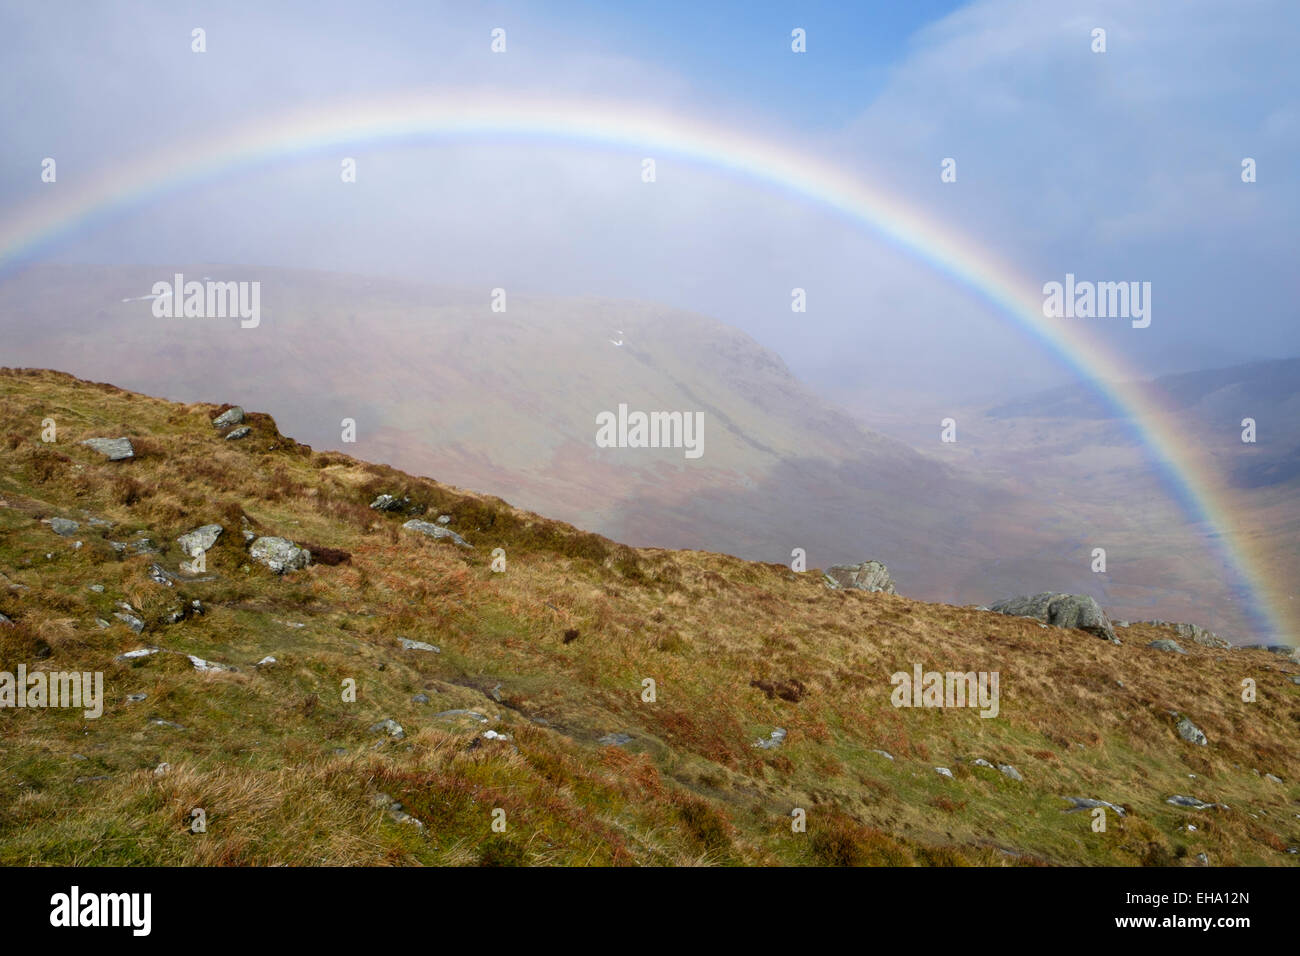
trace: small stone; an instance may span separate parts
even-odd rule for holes
[[[172,587],[177,578],[157,563],[152,563],[149,568],[149,576],[151,580],[167,587]]]
[[[978,758],[973,761],[974,765],[983,767],[993,769],[993,764],[986,760],[982,758]]]
[[[407,650],[413,650],[440,653],[440,648],[431,644],[405,638],[399,638],[402,647]]]
[[[450,524],[451,520],[451,516],[444,514],[438,516],[436,520],[438,524],[446,526]]]
[[[186,729],[183,725],[174,722],[159,718],[155,718],[151,720],[152,724],[178,730],[182,730]]]
[[[427,704],[430,699],[428,695],[424,693],[418,693],[411,698],[412,702],[420,704]]]
[[[944,777],[951,779],[953,778],[953,773],[949,768],[943,767],[935,767],[935,772]]]
[[[1071,813],[1101,807],[1111,809],[1121,816],[1126,816],[1125,810],[1120,806],[1104,801],[1092,798],[1072,797],[1065,797],[1073,805],[1064,812]]]
[[[879,749],[875,749],[870,752],[875,753],[891,761],[895,759],[891,754],[883,750]]]
[[[390,737],[397,740],[405,739],[405,732],[401,725],[390,717],[371,726],[370,733],[385,733]]]
[[[50,519],[51,529],[57,534],[61,536],[66,536],[74,534],[79,528],[79,523],[70,519],[59,517]]]
[[[92,584],[87,587],[94,592],[103,594],[105,591],[105,586],[101,584]]]
[[[1015,767],[1011,765],[999,764],[997,769],[1006,776],[1011,779],[1018,782],[1023,782],[1023,777]]]
[[[141,702],[147,699],[147,693],[135,693],[127,696],[125,701],[132,703]]]
[[[1265,773],[1264,778],[1269,781],[1276,784],[1283,784],[1283,780],[1275,775],[1271,773]]]
[[[237,669],[229,665],[208,661],[195,655],[186,655],[196,671],[205,672],[235,672]]]
[[[115,613],[114,617],[126,624],[134,633],[138,634],[142,632],[144,628],[144,623],[140,618],[128,613]]]
[[[599,738],[597,743],[602,746],[623,746],[631,741],[633,737],[627,734],[619,732],[611,732]]]
[[[166,762],[162,762],[153,771],[154,776],[162,776],[168,773],[171,769],[171,765]]]
[[[1181,807],[1199,810],[1213,808],[1217,804],[1205,802],[1194,797],[1183,795],[1173,795],[1167,799],[1167,803]]]
[[[278,661],[272,656],[268,655],[252,665],[259,668],[274,666]]]
[[[756,741],[753,746],[762,749],[773,749],[780,746],[786,737],[787,732],[784,728],[777,727],[770,733],[769,738]]]
[[[225,436],[225,441],[239,440],[251,434],[251,428],[248,426],[242,426],[233,430]]]

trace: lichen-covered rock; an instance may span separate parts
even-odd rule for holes
[[[127,612],[119,612],[114,614],[114,617],[126,624],[130,630],[137,634],[141,633],[145,626],[143,620]]]
[[[892,594],[897,594],[896,587],[886,566],[878,561],[871,560],[855,565],[838,565],[828,568],[824,573],[828,585],[833,589],[855,589]]]
[[[370,733],[385,733],[391,738],[398,740],[404,739],[405,735],[404,728],[396,721],[390,718],[387,718],[371,726]]]
[[[225,436],[225,440],[229,441],[242,439],[251,433],[251,428],[248,426],[242,426],[234,429]]]
[[[249,553],[252,558],[264,564],[276,573],[305,568],[311,561],[311,552],[296,545],[291,541],[282,537],[264,536],[256,539],[250,546]]]
[[[1111,624],[1095,599],[1090,596],[1050,592],[1043,592],[1035,595],[1011,598],[992,605],[991,610],[1007,615],[1029,617],[1049,625],[1082,630],[1116,644],[1120,643]]]
[[[1176,728],[1178,735],[1185,741],[1202,746],[1208,745],[1208,740],[1204,732],[1189,719],[1183,716],[1177,723]]]
[[[440,653],[440,648],[434,645],[428,643],[405,638],[399,638],[402,647],[407,650],[413,650],[437,653]]]
[[[61,536],[68,536],[76,533],[79,528],[79,523],[73,520],[60,517],[50,518],[50,528],[57,534]]]
[[[1181,654],[1186,654],[1186,652],[1177,642],[1170,639],[1158,639],[1149,643],[1147,646],[1154,649]]]
[[[1124,808],[1109,802],[1093,798],[1073,797],[1065,797],[1073,805],[1064,812],[1071,813],[1101,807],[1111,809],[1120,816],[1126,816]]]
[[[81,443],[104,455],[111,461],[126,460],[134,457],[134,449],[129,439],[122,437],[117,438],[92,438],[84,440]]]
[[[225,529],[219,524],[207,524],[180,536],[176,540],[182,551],[191,558],[197,557],[212,548]]]
[[[460,546],[468,548],[473,547],[458,534],[450,529],[434,523],[418,519],[412,519],[403,524],[403,529],[420,533],[436,539],[448,538]]]
[[[1158,620],[1144,622],[1152,625],[1174,629],[1179,637],[1199,645],[1219,649],[1227,649],[1232,646],[1228,641],[1205,629],[1193,624],[1181,623]]]
[[[213,426],[219,428],[243,424],[245,417],[244,409],[238,406],[234,406],[219,415],[212,420]]]

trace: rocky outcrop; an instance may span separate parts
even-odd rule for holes
[[[1094,598],[1089,596],[1050,592],[1044,592],[1036,595],[1011,598],[991,605],[991,610],[1002,614],[1032,618],[1052,626],[1082,630],[1116,644],[1120,643],[1110,622]]]
[[[251,557],[278,573],[305,568],[311,561],[311,552],[296,545],[291,541],[281,537],[259,537],[251,545],[249,551]]]
[[[855,565],[838,565],[828,568],[824,573],[828,586],[834,589],[855,589],[892,594],[897,594],[895,584],[886,566],[878,561],[871,560]]]
[[[79,442],[104,455],[111,461],[127,460],[134,457],[134,449],[129,439],[122,437],[117,438],[91,438]]]
[[[1176,631],[1177,635],[1181,638],[1203,646],[1219,649],[1227,649],[1231,647],[1228,641],[1211,632],[1193,624],[1181,623],[1157,620],[1143,622],[1151,625],[1170,628]]]

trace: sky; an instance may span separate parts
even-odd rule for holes
[[[424,90],[603,100],[678,114],[799,149],[850,170],[1041,281],[1081,278],[1152,282],[1152,326],[1095,319],[1096,334],[1150,375],[1300,354],[1296,228],[1300,158],[1300,5],[1282,2],[980,0],[970,3],[422,3],[116,3],[0,4],[0,218],[68,182],[142,161],[181,140],[220,144],[229,129],[345,98]],[[216,178],[80,230],[33,254],[52,262],[206,262],[299,267],[417,278],[444,285],[643,299],[704,312],[748,331],[815,388],[844,397],[921,395],[937,401],[992,400],[1070,381],[1070,370],[967,289],[834,212],[720,169],[684,162],[661,162],[653,187],[639,181],[639,154],[585,144],[497,137],[355,145],[359,182],[342,186],[337,152],[304,155]],[[42,158],[57,158],[59,185],[39,181]],[[807,289],[808,312],[790,312],[791,288]],[[192,28],[206,30],[207,53],[191,52]],[[490,32],[506,29],[507,52],[492,54]],[[1257,182],[1241,182],[1242,158],[1256,159]],[[940,182],[943,158],[956,158],[957,181]],[[1092,52],[1094,28],[1107,30],[1107,52]],[[806,53],[791,51],[793,28],[806,31]]]

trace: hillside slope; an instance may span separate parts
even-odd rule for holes
[[[1300,666],[1275,653],[1186,645],[1182,655],[1145,646],[1172,631],[1138,624],[1120,631],[1123,644],[970,608],[928,604],[882,593],[827,590],[820,575],[711,553],[629,548],[481,495],[295,443],[267,415],[249,414],[246,437],[228,441],[210,422],[223,406],[169,403],[48,371],[0,370],[0,606],[0,668],[103,672],[104,715],[88,720],[79,709],[19,709],[0,712],[0,863],[221,864],[1145,864],[1297,864]],[[893,707],[891,673],[923,670],[998,672],[1002,694],[996,718],[963,709]],[[317,561],[277,576],[249,555],[248,536],[280,535],[311,548]],[[406,496],[430,523],[442,514],[472,548],[402,529],[405,516],[368,507],[382,493]],[[212,522],[224,528],[199,575],[185,574],[177,536]],[[111,462],[81,439],[129,437],[136,457]],[[1072,796],[1109,802],[1106,832],[1093,832],[1090,812],[1069,812]],[[1193,721],[1209,738],[1204,747],[1179,738],[1173,711]],[[1187,810],[1167,800],[1190,795],[1214,806]],[[806,812],[807,833],[791,832],[793,809]],[[194,808],[203,808],[207,832],[190,831]],[[1242,701],[1242,679],[1255,681],[1258,700]],[[199,669],[187,655],[235,670]],[[41,441],[53,418],[57,441]]]
[[[319,272],[210,266],[37,266],[0,283],[0,333],[7,341],[5,364],[60,368],[85,377],[183,401],[233,400],[274,411],[282,427],[302,441],[505,497],[517,505],[635,545],[720,551],[755,560],[787,562],[797,546],[817,565],[886,557],[903,593],[928,600],[989,604],[1040,578],[1044,586],[1089,591],[1129,617],[1186,617],[1250,643],[1251,635],[1210,552],[1184,531],[1180,514],[1127,496],[1109,497],[1102,509],[1080,510],[1070,496],[1032,500],[1012,479],[985,480],[940,458],[957,459],[957,445],[930,456],[857,425],[850,415],[821,401],[791,374],[779,357],[738,330],[705,316],[648,303],[604,299],[531,297],[509,291],[505,313],[491,312],[488,293]],[[189,277],[261,281],[261,323],[243,330],[236,319],[155,319],[146,296],[154,282],[177,271]],[[679,449],[597,449],[595,416],[622,404],[638,409],[704,413],[704,455],[689,461]],[[1091,547],[1108,543],[1124,529],[1147,543],[1142,556],[1119,552],[1109,578],[1091,573]],[[340,442],[344,418],[356,421],[356,444]],[[1185,575],[1196,587],[1168,589],[1171,574]],[[938,419],[926,418],[930,447],[938,447]],[[875,394],[872,405],[889,408],[889,395]]]

